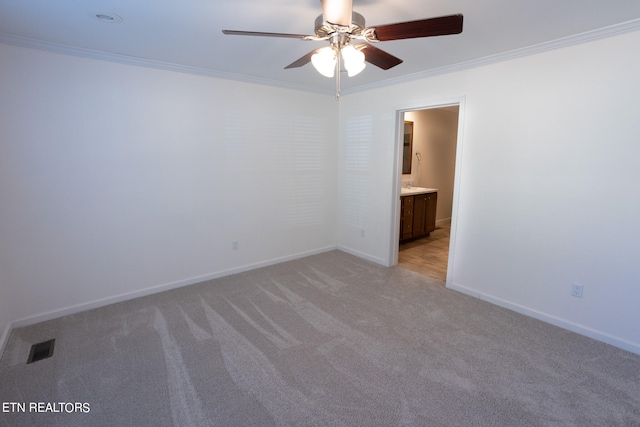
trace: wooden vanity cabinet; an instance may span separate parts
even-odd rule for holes
[[[414,195],[401,196],[400,236],[400,240],[404,240],[426,236],[435,230],[435,224],[437,201],[437,192],[426,193]]]

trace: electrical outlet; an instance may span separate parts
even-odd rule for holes
[[[232,241],[232,248],[233,250],[237,250],[239,246],[237,240],[233,240],[235,241]]]
[[[583,285],[574,283],[571,287],[571,295],[578,298],[582,298],[583,296]]]

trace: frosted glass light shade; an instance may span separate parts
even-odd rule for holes
[[[330,47],[320,48],[320,50],[311,56],[311,61],[313,65],[319,73],[325,76],[330,78],[334,76],[335,71],[336,59],[336,53],[333,48]]]
[[[349,77],[355,76],[361,72],[365,67],[365,57],[363,53],[351,45],[345,45],[341,50],[342,57]]]

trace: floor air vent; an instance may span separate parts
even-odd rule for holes
[[[27,363],[27,364],[39,361],[50,357],[53,355],[55,339],[52,339],[47,341],[32,345]]]

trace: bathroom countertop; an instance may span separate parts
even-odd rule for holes
[[[401,190],[401,196],[406,196],[420,194],[437,192],[439,190],[434,188],[412,187],[408,188],[402,187]]]

